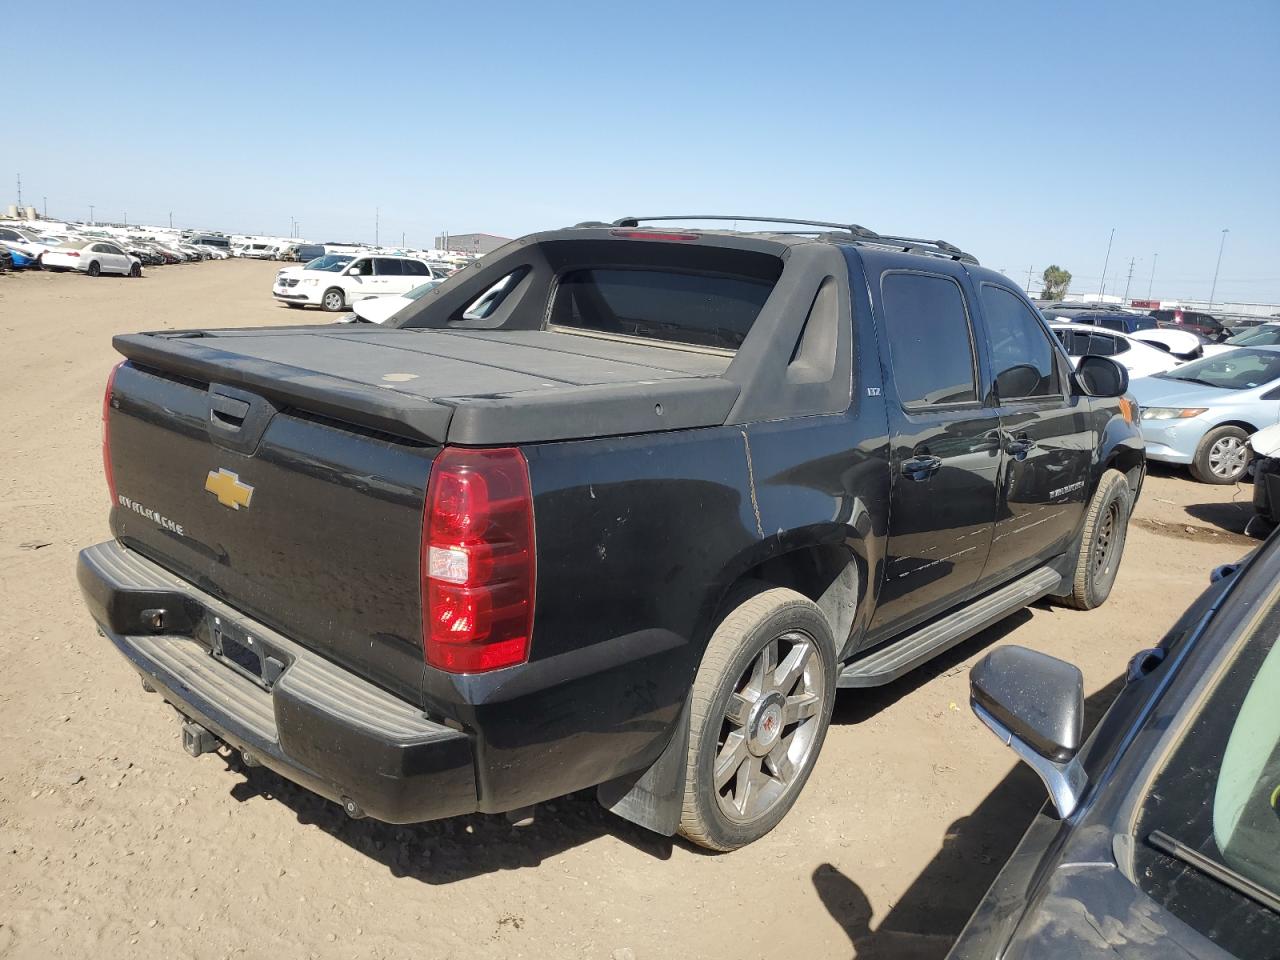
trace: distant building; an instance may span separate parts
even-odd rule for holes
[[[446,250],[471,254],[479,256],[489,253],[510,242],[509,238],[483,233],[472,233],[456,234],[450,233],[435,237],[435,248],[439,250]]]

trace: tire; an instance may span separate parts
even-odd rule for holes
[[[1236,426],[1221,426],[1207,432],[1197,448],[1196,455],[1190,466],[1190,471],[1195,479],[1204,483],[1222,485],[1234,484],[1244,478],[1249,465],[1248,432]]]
[[[327,312],[342,312],[345,308],[345,293],[339,288],[334,287],[326,290],[322,298],[321,306]]]
[[[140,265],[136,264],[131,264],[129,274],[130,278],[140,278],[142,274]]]
[[[88,265],[87,272],[88,276],[93,277],[99,277],[101,272],[99,263],[97,261],[93,261]]]
[[[1094,609],[1106,601],[1112,589],[1123,554],[1132,502],[1131,492],[1125,475],[1113,468],[1105,471],[1088,506],[1081,538],[1077,563],[1070,594],[1055,598],[1064,605],[1081,610]]]
[[[837,667],[834,642],[826,618],[811,601],[794,591],[754,582],[736,595],[729,613],[714,630],[692,687],[687,768],[679,832],[690,841],[712,850],[727,851],[743,847],[770,832],[790,809],[810,775],[828,729],[835,696]],[[781,683],[774,679],[783,666],[791,667]]]

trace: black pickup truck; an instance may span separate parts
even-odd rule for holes
[[[78,575],[90,611],[103,633],[179,714],[189,753],[229,749],[343,805],[349,814],[404,824],[478,811],[525,817],[536,803],[592,787],[604,806],[651,829],[725,851],[758,839],[784,816],[808,777],[824,740],[837,688],[883,685],[1020,607],[1047,595],[1084,609],[1105,601],[1121,558],[1128,516],[1144,475],[1144,450],[1124,370],[1107,358],[1087,357],[1076,372],[1021,289],[953,246],[807,220],[755,231],[673,227],[663,218],[632,218],[528,235],[461,271],[384,325],[173,331],[116,337],[122,355],[104,396],[104,454],[114,539],[81,552]]]

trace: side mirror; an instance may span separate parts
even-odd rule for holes
[[[970,672],[971,706],[976,716],[1035,771],[1045,785],[1060,817],[1068,818],[1078,806],[1088,779],[1076,757],[1082,741],[1084,706],[1082,673],[1074,665],[1020,646],[1010,645],[995,649],[976,664]]]
[[[1104,398],[1124,396],[1129,386],[1129,378],[1127,368],[1108,357],[1093,355],[1087,355],[1080,359],[1074,378],[1079,391],[1087,396]]]

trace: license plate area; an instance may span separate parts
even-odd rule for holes
[[[215,617],[210,632],[211,652],[214,657],[268,691],[280,677],[288,663],[286,657],[261,638],[236,625]]]

